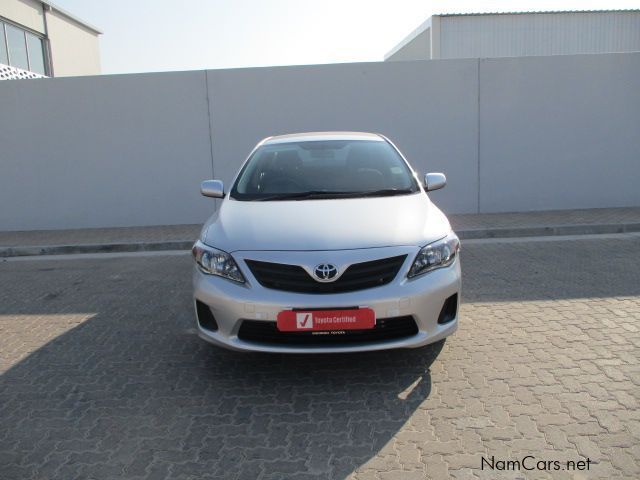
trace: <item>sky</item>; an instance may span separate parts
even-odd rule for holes
[[[484,1],[418,0],[53,0],[55,4],[95,26],[104,33],[100,38],[102,72],[106,74],[287,65],[381,61],[386,53],[432,14],[447,13],[611,9],[640,9],[640,0],[553,1],[499,0]]]

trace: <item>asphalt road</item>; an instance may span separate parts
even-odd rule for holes
[[[0,262],[0,458],[0,479],[223,479],[344,478],[371,479],[518,478],[640,478],[640,236],[625,236],[565,241],[471,242],[463,244],[464,291],[460,330],[442,347],[357,355],[303,356],[240,354],[213,348],[195,337],[190,296],[190,256],[184,255],[35,259]],[[500,466],[517,467],[521,470],[499,470]]]

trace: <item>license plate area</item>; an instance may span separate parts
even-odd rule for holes
[[[331,309],[285,310],[278,313],[277,318],[277,327],[279,331],[286,332],[323,332],[351,330],[360,330],[373,329],[376,323],[375,312],[369,308],[352,308],[350,309]]]

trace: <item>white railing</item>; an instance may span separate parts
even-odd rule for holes
[[[46,76],[25,70],[0,63],[0,80],[28,79],[35,78],[46,78]]]

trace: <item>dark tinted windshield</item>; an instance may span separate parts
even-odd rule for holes
[[[384,141],[352,140],[333,140],[331,141],[311,141],[265,145],[258,148],[243,168],[231,191],[231,197],[241,200],[284,200],[288,199],[354,197],[413,193],[420,190],[408,166],[391,145]]]

